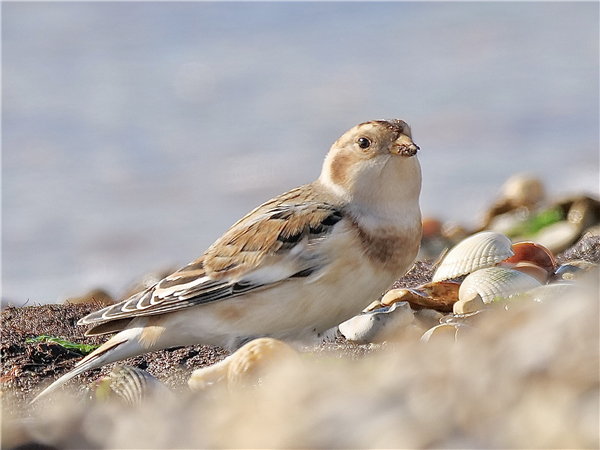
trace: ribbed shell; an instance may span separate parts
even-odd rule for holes
[[[160,381],[142,369],[128,366],[116,366],[109,375],[110,381],[110,387],[112,391],[120,397],[128,404],[132,405],[140,403],[146,396],[156,389],[160,389],[164,387]]]
[[[509,238],[497,232],[484,231],[473,235],[460,242],[450,250],[437,269],[433,278],[433,282],[448,280],[472,273],[477,270],[494,266],[513,255],[512,244]]]
[[[268,375],[268,372],[278,366],[285,364],[300,364],[299,355],[294,349],[284,342],[271,338],[258,338],[247,343],[230,356],[227,374],[228,388],[235,388],[260,385],[262,378]]]
[[[498,298],[507,299],[517,294],[525,292],[536,287],[541,286],[541,283],[532,277],[524,273],[515,270],[502,267],[491,267],[479,270],[467,276],[462,283],[459,292],[459,301],[466,301],[478,294],[482,297],[483,302],[487,304]]]

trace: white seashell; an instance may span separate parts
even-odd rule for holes
[[[240,388],[260,386],[271,371],[286,366],[287,368],[298,369],[302,366],[298,353],[286,343],[272,338],[257,338],[245,344],[225,359],[213,365],[195,370],[188,381],[188,385],[193,392],[201,392],[213,385],[225,381],[228,389],[232,392]]]
[[[473,235],[460,242],[448,252],[433,276],[433,282],[447,280],[466,275],[480,269],[494,266],[513,255],[512,244],[509,238],[499,233],[487,231],[484,231]]]
[[[399,302],[391,305],[391,307],[387,307],[358,315],[339,325],[339,330],[348,340],[362,344],[371,343],[380,343],[388,339],[392,338],[414,321],[414,314],[407,302]]]
[[[287,344],[279,340],[271,338],[258,338],[247,343],[229,357],[229,364],[227,374],[228,387],[230,391],[240,388],[261,386],[269,373],[286,365],[290,368],[297,370],[302,366],[298,352]]]
[[[212,365],[194,370],[188,381],[188,386],[192,392],[202,392],[212,386],[217,384],[226,379],[230,360],[230,356]]]
[[[88,399],[103,400],[111,397],[115,395],[127,404],[132,405],[138,404],[150,396],[171,394],[168,388],[159,380],[144,370],[134,367],[116,365],[109,375],[102,378],[88,387]]]
[[[464,279],[459,290],[459,302],[466,302],[474,298],[479,295],[486,305],[498,298],[503,299],[507,299],[536,287],[541,286],[541,283],[534,278],[524,273],[515,270],[502,267],[490,267],[473,272]]]
[[[453,305],[453,313],[457,315],[461,315],[473,313],[481,310],[485,308],[485,304],[481,296],[479,294],[471,296],[465,300],[460,300]]]

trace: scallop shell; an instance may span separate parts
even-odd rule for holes
[[[247,343],[230,356],[227,372],[228,389],[248,387],[255,387],[261,385],[264,379],[272,369],[285,364],[301,366],[301,362],[298,353],[291,347],[287,344],[279,340],[271,338],[258,338]]]
[[[492,267],[479,270],[467,276],[462,283],[459,292],[459,302],[465,302],[479,295],[485,304],[489,304],[496,299],[507,299],[536,287],[541,286],[541,283],[532,277],[524,273],[514,270],[502,267]]]
[[[220,384],[224,380],[226,380],[228,370],[231,356],[230,356],[214,364],[194,370],[188,381],[188,386],[192,392],[202,392],[214,385]]]
[[[169,392],[165,385],[149,373],[141,369],[128,366],[115,366],[109,375],[100,379],[88,388],[88,395],[90,399],[103,400],[113,397],[115,395],[127,404],[132,405],[138,404],[150,395]]]
[[[253,388],[261,386],[272,370],[285,366],[295,368],[301,368],[302,364],[299,355],[292,347],[281,341],[271,338],[257,338],[245,344],[225,359],[212,365],[195,370],[188,381],[188,386],[192,392],[201,392],[215,385],[220,385],[223,381],[230,393],[236,393],[237,389],[246,387]]]
[[[512,244],[509,238],[497,232],[484,231],[473,235],[460,242],[450,250],[437,269],[433,277],[433,282],[453,279],[473,272],[477,270],[494,266],[513,255]]]

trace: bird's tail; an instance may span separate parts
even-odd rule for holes
[[[140,352],[140,347],[136,339],[132,339],[131,334],[138,330],[130,329],[117,334],[93,352],[77,363],[73,370],[62,376],[51,384],[33,399],[31,404],[46,396],[78,375],[86,371],[100,367],[129,357],[138,355]]]

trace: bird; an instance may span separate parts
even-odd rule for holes
[[[202,256],[148,288],[120,302],[91,313],[78,321],[78,325],[90,325],[86,335],[116,334],[76,364],[72,370],[52,383],[33,400],[38,400],[83,372],[131,357],[171,347],[204,344],[235,350],[254,338],[267,337],[291,341],[318,341],[329,330],[357,314],[384,292],[412,266],[419,250],[422,228],[419,200],[421,188],[421,167],[416,155],[419,148],[413,141],[410,127],[403,119],[364,121],[343,134],[331,147],[325,158],[320,175],[316,181],[293,189],[260,205],[237,222],[208,248]]]

